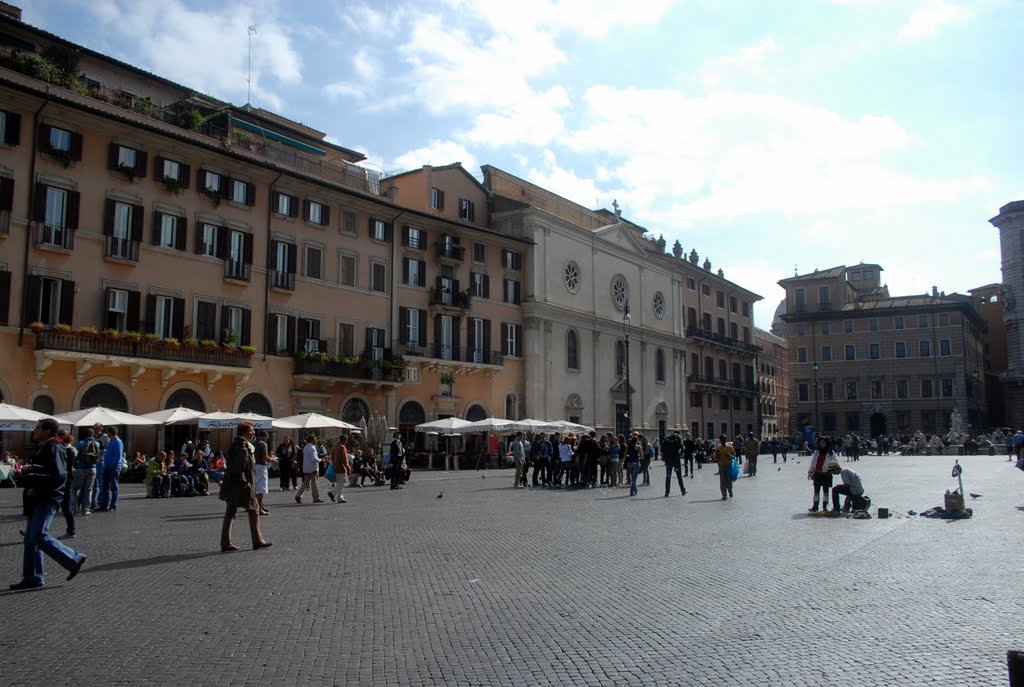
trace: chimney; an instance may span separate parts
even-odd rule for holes
[[[19,22],[22,22],[22,11],[20,7],[4,2],[0,1],[0,14]]]
[[[932,290],[932,297],[937,297],[939,296],[939,292],[937,286],[933,285]]]

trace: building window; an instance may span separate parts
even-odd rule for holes
[[[798,393],[798,401],[805,402],[809,400],[809,385],[806,383],[799,383],[797,387]]]
[[[138,151],[127,147],[118,145],[116,155],[116,168],[128,168],[132,170],[136,170],[138,163]]]
[[[342,216],[341,231],[347,234],[354,235],[357,233],[357,212],[350,210],[342,210]]]
[[[691,392],[690,397],[690,407],[702,407],[702,400],[703,394],[695,392]]]
[[[161,171],[163,180],[168,181],[174,181],[179,183],[179,185],[185,180],[181,163],[173,160],[166,159],[162,159]]]
[[[480,298],[489,299],[489,275],[478,272],[471,272],[470,277],[471,291],[474,298]]]
[[[940,347],[940,356],[951,356],[951,339],[942,339],[939,341]]]
[[[467,199],[460,199],[459,204],[459,218],[468,221],[475,221],[475,208],[473,202]]]
[[[830,362],[832,359],[832,349],[831,345],[821,346],[821,357],[823,362]]]
[[[18,145],[20,141],[21,118],[19,114],[10,112],[0,111],[0,142],[11,146]]]
[[[173,215],[159,214],[159,232],[157,244],[162,247],[173,248],[178,247],[178,226],[179,218]]]
[[[305,219],[310,223],[323,226],[328,223],[327,214],[327,209],[325,205],[316,201],[306,200],[306,214]]]
[[[173,326],[175,313],[174,311],[175,299],[170,297],[160,296],[155,296],[155,319],[153,325],[153,330],[158,337],[163,338],[169,338],[174,336],[174,330]]]
[[[126,290],[112,288],[107,291],[108,295],[107,300],[107,311],[104,324],[106,328],[122,331],[127,329],[128,306],[129,294]]]
[[[918,316],[918,324],[919,328],[928,328],[930,325],[929,314],[922,314]]]
[[[921,398],[933,398],[933,379],[920,379],[921,393]]]
[[[49,147],[52,151],[59,151],[70,152],[72,134],[70,131],[50,126],[48,139]]]
[[[486,264],[486,244],[477,242],[473,242],[473,262],[480,264]]]
[[[297,200],[294,196],[284,193],[277,192],[276,195],[275,212],[281,216],[292,217],[297,216]]]
[[[568,369],[573,370],[579,370],[578,340],[578,336],[575,330],[570,329],[567,333],[566,344],[566,356]]]
[[[869,346],[869,353],[870,359],[875,360],[880,359],[880,344],[876,343],[870,343]]]
[[[823,431],[828,432],[835,432],[837,428],[836,425],[836,414],[834,413],[827,412],[822,414]]]
[[[697,290],[696,289],[696,284],[695,279],[691,277],[687,277],[687,286],[688,290],[693,291]]]
[[[906,342],[895,342],[895,358],[906,358]]]
[[[305,276],[309,278],[319,280],[323,278],[322,257],[323,253],[321,248],[312,246],[305,246]]]
[[[200,238],[200,244],[197,252],[202,255],[214,257],[217,257],[217,242],[218,226],[211,224],[205,223],[201,225]]]
[[[657,382],[664,383],[666,378],[665,361],[665,355],[663,349],[659,348],[655,350],[655,381]]]
[[[855,328],[853,320],[844,320],[844,333],[853,333]]]
[[[827,286],[819,287],[819,309],[822,311],[827,311],[831,310],[830,288]]]
[[[883,387],[882,381],[876,380],[872,380],[870,383],[870,394],[872,400],[878,400],[882,399]]]
[[[860,429],[859,425],[860,415],[858,412],[847,412],[846,416],[847,426],[847,430],[851,432],[858,432]]]
[[[354,287],[356,284],[356,260],[354,256],[348,255],[341,255],[339,263],[339,283],[345,286]]]
[[[425,286],[425,261],[409,258],[404,258],[403,263],[403,283],[407,285],[417,286],[421,287]]]
[[[807,349],[804,347],[798,347],[797,352],[797,359],[799,363],[807,363]]]
[[[506,249],[502,249],[502,264],[505,270],[518,271],[522,269],[522,257],[520,253]]]
[[[724,309],[725,305],[725,294],[720,290],[716,290],[716,303],[718,308]]]
[[[521,339],[521,329],[520,325],[508,323],[503,323],[504,335],[504,354],[510,356],[517,357],[521,355],[520,345]]]
[[[414,227],[406,226],[404,231],[403,242],[406,247],[416,250],[423,250],[426,246],[426,241],[425,232],[421,229]]]
[[[431,209],[440,210],[444,210],[444,193],[442,190],[432,187],[430,197],[430,205]]]
[[[255,185],[241,180],[233,179],[231,183],[230,194],[230,200],[236,203],[248,205],[255,205]]]
[[[909,399],[909,384],[908,380],[896,380],[896,395],[897,399]]]
[[[873,332],[877,332],[879,329],[879,322],[878,318],[870,318],[869,321],[869,331]]]
[[[919,353],[920,357],[930,357],[931,353],[930,345],[930,341],[923,340],[919,342]]]
[[[504,302],[517,305],[521,303],[521,285],[518,280],[508,279],[504,279]]]
[[[734,296],[730,296],[730,309],[729,307],[731,313],[736,313],[737,309],[738,299]]]
[[[943,398],[952,398],[954,394],[954,386],[953,379],[947,378],[941,379],[941,394]]]
[[[894,316],[894,329],[901,330],[905,328],[904,317],[900,315],[896,315],[898,316]]]
[[[272,342],[272,349],[276,352],[281,352],[290,351],[292,347],[291,342],[290,330],[294,329],[294,318],[280,314],[276,314],[271,316],[273,323],[271,344]]]
[[[388,224],[381,220],[372,219],[370,225],[372,238],[379,241],[388,241]]]
[[[820,325],[821,335],[830,335],[830,322],[826,320],[821,322]]]
[[[386,293],[387,291],[386,265],[376,262],[372,264],[371,271],[371,290],[382,293]]]
[[[835,400],[835,387],[833,382],[824,382],[822,385],[822,401],[831,401]]]
[[[858,383],[855,381],[851,382],[846,382],[846,400],[857,400],[858,396]]]
[[[940,313],[938,316],[938,322],[939,326],[946,327],[944,326],[949,326],[949,313]]]
[[[220,174],[206,170],[202,170],[202,190],[208,193],[217,194],[222,194],[223,177]]]
[[[845,360],[852,361],[856,359],[856,352],[854,344],[847,344],[844,346]]]

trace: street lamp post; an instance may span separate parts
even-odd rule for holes
[[[813,371],[814,400],[815,412],[815,428],[816,436],[820,436],[821,432],[819,413],[818,388],[818,382],[817,378],[818,368],[818,362],[815,360],[812,367]]]
[[[626,409],[627,436],[632,435],[631,398],[630,369],[630,330],[631,318],[628,298],[624,303],[623,326],[625,341],[625,355]]]

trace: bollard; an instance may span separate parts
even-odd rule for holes
[[[1024,652],[1017,650],[1008,650],[1007,655],[1007,662],[1009,677],[1009,687],[1024,687]]]

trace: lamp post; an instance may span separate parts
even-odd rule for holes
[[[628,298],[624,303],[623,328],[625,340],[625,354],[626,408],[626,414],[627,436],[632,435],[631,398],[630,369],[630,330],[631,318]]]
[[[816,436],[820,436],[821,432],[819,413],[818,388],[818,382],[817,378],[818,368],[818,362],[815,360],[812,367],[813,371],[814,401],[815,411],[815,428]]]

